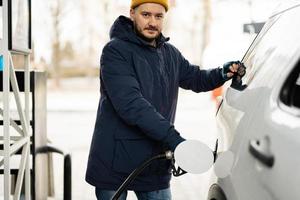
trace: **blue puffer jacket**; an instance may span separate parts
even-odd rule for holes
[[[112,26],[110,34],[111,40],[104,48],[102,52],[100,78],[101,84],[101,93],[94,132],[90,151],[85,181],[99,188],[111,190],[116,190],[130,173],[145,160],[168,149],[174,149],[183,139],[175,129],[173,125],[175,116],[178,92],[179,87],[197,92],[208,91],[220,86],[224,83],[221,74],[221,69],[217,68],[212,70],[201,70],[196,66],[190,64],[175,47],[168,43],[168,39],[161,35],[157,42],[157,48],[150,46],[136,35],[133,30],[133,25],[130,19],[120,16]],[[152,191],[168,188],[171,176],[170,169],[170,161],[160,161],[153,162],[127,189],[139,191]]]

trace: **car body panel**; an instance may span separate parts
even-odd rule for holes
[[[229,150],[233,152],[235,156],[235,161],[231,173],[228,177],[222,179],[218,179],[218,184],[223,190],[227,198],[231,200],[265,200],[300,199],[300,190],[297,189],[300,184],[300,159],[297,153],[300,149],[300,117],[285,110],[281,104],[279,95],[283,85],[289,75],[295,67],[300,59],[300,7],[297,6],[271,18],[251,46],[242,61],[247,68],[247,73],[242,81],[248,86],[244,91],[239,91],[229,87],[224,95],[224,99],[217,115],[217,119],[220,132],[220,147],[221,151]],[[264,151],[273,156],[274,156],[274,166],[268,167],[250,153],[249,146],[251,141],[258,141],[264,147]]]

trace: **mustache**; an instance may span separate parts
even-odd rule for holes
[[[151,26],[147,27],[143,30],[157,31],[159,30],[155,27]]]

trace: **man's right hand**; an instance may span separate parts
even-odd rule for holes
[[[184,138],[180,136],[179,132],[176,131],[178,130],[173,129],[174,131],[170,134],[169,135],[165,140],[166,144],[167,143],[169,150],[172,150],[170,151],[174,152],[176,148],[181,142],[185,141],[185,139]]]

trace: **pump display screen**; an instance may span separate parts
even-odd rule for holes
[[[31,49],[31,1],[29,0],[10,0],[8,4],[9,10],[9,21],[8,19],[9,27],[9,49],[11,50],[22,51],[27,51]]]

